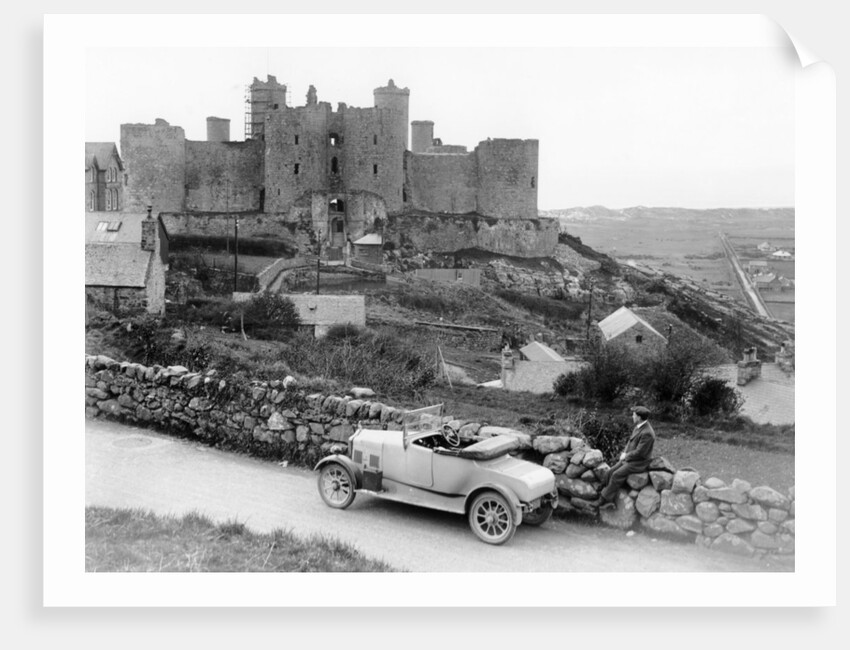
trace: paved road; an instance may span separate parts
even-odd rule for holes
[[[181,514],[195,510],[218,521],[238,520],[259,533],[281,528],[305,535],[316,534],[336,537],[351,543],[370,558],[381,559],[399,569],[417,572],[744,572],[783,570],[761,562],[651,537],[641,532],[628,537],[623,531],[554,519],[539,528],[521,526],[510,543],[496,548],[477,541],[461,516],[438,512],[360,495],[347,510],[334,510],[323,505],[316,488],[316,474],[306,469],[290,467],[221,451],[151,431],[100,420],[86,420],[86,505],[144,508],[160,514]]]
[[[758,292],[752,285],[742,267],[735,251],[725,234],[721,232],[719,236],[725,252],[741,287],[750,300],[750,304],[756,311],[760,315],[768,318],[772,317]]]

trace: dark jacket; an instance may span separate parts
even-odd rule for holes
[[[636,426],[625,447],[625,456],[622,462],[626,463],[636,471],[645,471],[648,467],[652,458],[653,447],[656,439],[656,435],[651,425],[648,421],[644,421]]]

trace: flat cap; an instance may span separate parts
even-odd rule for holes
[[[632,411],[640,417],[645,419],[650,416],[650,412],[648,408],[644,406],[636,406],[632,408]]]

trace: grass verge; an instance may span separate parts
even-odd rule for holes
[[[244,524],[233,521],[217,524],[204,516],[194,513],[179,517],[161,517],[142,510],[87,507],[85,512],[86,524],[86,572],[391,572],[396,571],[384,562],[368,559],[349,544],[322,536],[301,537],[287,531],[276,530],[269,534],[258,534],[247,529]]]

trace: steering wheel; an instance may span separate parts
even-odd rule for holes
[[[459,446],[461,441],[459,435],[453,428],[448,425],[444,425],[442,429],[442,434],[443,438],[447,444],[451,447],[455,447]]]

